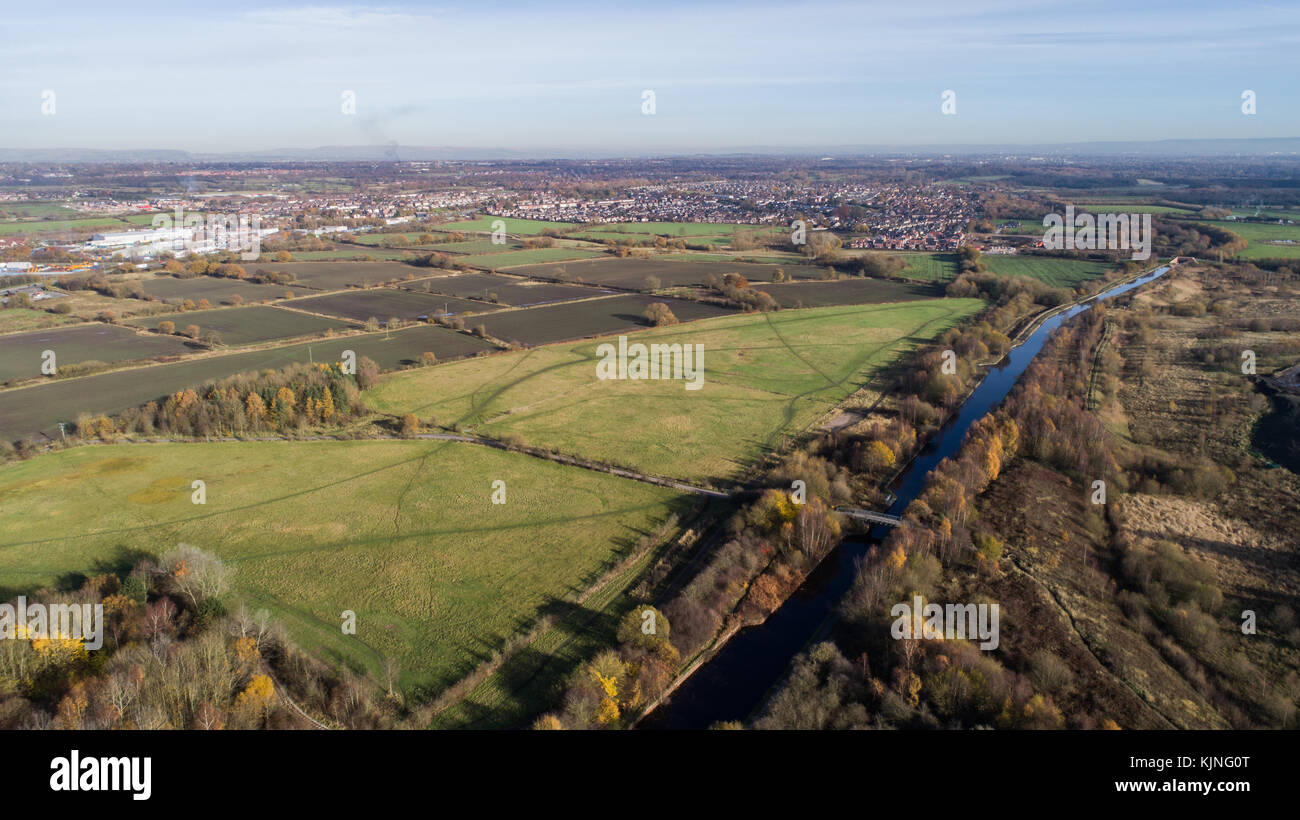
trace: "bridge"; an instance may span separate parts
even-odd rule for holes
[[[836,512],[855,518],[889,526],[897,526],[902,524],[901,517],[866,509],[840,506],[835,508]]]

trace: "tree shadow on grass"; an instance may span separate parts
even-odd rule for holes
[[[452,721],[457,728],[521,728],[538,714],[560,706],[567,681],[576,669],[602,647],[611,643],[619,621],[614,614],[554,598],[541,608],[544,614],[555,617],[554,626],[538,638],[546,645],[540,648],[535,643],[517,650],[493,675],[494,687],[505,695],[504,701],[492,704],[476,703],[470,696],[451,709],[455,716]]]
[[[142,549],[119,544],[109,556],[96,559],[91,563],[91,571],[95,574],[113,574],[122,577],[129,573],[135,566],[144,561],[155,561],[159,558],[155,553]]]
[[[82,588],[89,578],[98,575],[111,574],[123,579],[139,562],[147,560],[156,560],[156,555],[147,551],[119,544],[110,555],[94,559],[86,571],[70,570],[57,575],[51,584],[32,584],[20,586],[0,586],[0,601],[8,601],[20,595],[28,599],[44,589],[60,592],[74,592]]]

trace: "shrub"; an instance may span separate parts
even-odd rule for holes
[[[678,324],[678,320],[667,305],[661,302],[656,302],[647,306],[644,313],[645,318],[654,326],[666,326]]]

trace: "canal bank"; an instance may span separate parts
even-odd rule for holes
[[[772,688],[782,680],[794,658],[810,644],[824,636],[835,621],[837,606],[854,581],[858,562],[884,534],[885,527],[875,527],[865,539],[852,539],[841,543],[763,623],[738,629],[725,643],[719,639],[707,660],[677,684],[671,695],[637,724],[642,729],[703,729],[719,721],[747,721],[762,706]],[[1101,302],[1126,293],[1166,274],[1171,266],[1162,266],[1143,274],[1120,281],[1097,294],[1044,317],[986,375],[957,412],[922,449],[894,484],[895,501],[886,512],[900,515],[924,487],[933,468],[958,450],[971,425],[999,406],[1055,330],[1065,322]]]

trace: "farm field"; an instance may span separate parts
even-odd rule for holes
[[[896,256],[908,265],[897,274],[906,279],[916,279],[921,282],[945,283],[957,278],[957,253],[930,253],[914,251],[864,251],[854,252],[850,251],[850,255],[864,257],[879,255],[884,256]]]
[[[1063,288],[1073,288],[1086,281],[1101,277],[1111,266],[1105,263],[1088,260],[1026,255],[1007,256],[986,254],[981,257],[983,264],[994,273],[1005,275],[1026,276],[1037,279],[1052,287]]]
[[[81,216],[80,212],[59,204],[41,201],[5,201],[0,203],[0,219],[5,220],[15,219],[22,220],[27,220],[51,218],[74,219]]]
[[[555,247],[473,255],[455,258],[456,263],[487,269],[505,268],[514,266],[587,259],[606,255],[601,251],[597,251],[575,248]]]
[[[197,325],[202,333],[216,331],[225,345],[241,345],[343,330],[351,327],[347,323],[268,306],[249,306],[158,315],[131,320],[127,324],[155,330],[163,321],[172,321],[178,331],[190,325]]]
[[[171,356],[194,352],[194,348],[178,337],[166,337],[145,335],[127,328],[99,323],[83,323],[75,326],[32,331],[4,336],[0,344],[0,382],[20,379],[41,377],[42,352],[48,350],[54,351],[56,364],[60,367],[91,361],[110,363],[164,356]]]
[[[216,553],[233,567],[231,599],[270,611],[305,649],[378,676],[385,657],[399,661],[403,686],[437,691],[463,676],[489,652],[562,599],[587,587],[628,547],[670,514],[681,498],[671,490],[479,446],[443,441],[309,441],[151,444],[80,447],[0,466],[0,586],[9,593],[51,583],[67,572],[94,573],[130,548],[160,553],[182,541]],[[197,477],[207,482],[207,504],[199,508],[190,503],[190,482]],[[359,628],[354,636],[341,634],[339,612],[354,610]],[[491,504],[492,482],[506,482],[507,504]]]
[[[588,233],[620,235],[661,236],[668,238],[677,238],[715,236],[729,236],[739,231],[750,232],[782,233],[787,229],[777,226],[722,223],[672,222],[630,222],[628,223],[602,223],[589,229]]]
[[[332,294],[289,300],[285,305],[307,311],[338,316],[363,323],[373,316],[384,326],[391,318],[410,321],[426,316],[446,313],[457,315],[497,310],[499,306],[443,296],[435,296],[413,291],[394,288],[376,288],[368,290],[350,290]]]
[[[939,289],[930,286],[877,279],[856,277],[847,279],[821,282],[813,281],[786,283],[751,283],[751,289],[766,292],[783,307],[810,307],[907,301],[937,297],[943,295]]]
[[[938,334],[985,306],[980,299],[943,299],[885,305],[841,307],[733,315],[685,325],[657,328],[632,335],[628,342],[704,345],[704,382],[699,390],[686,390],[684,380],[601,380],[596,377],[597,347],[606,340],[586,340],[389,375],[363,396],[368,405],[384,413],[414,413],[446,425],[457,423],[486,434],[519,434],[525,443],[625,465],[655,474],[699,481],[724,481],[733,477],[786,435],[801,431],[908,348]]]
[[[899,273],[902,277],[929,282],[945,283],[957,277],[957,261],[954,253],[927,253],[905,252],[892,254],[886,251],[874,252],[900,256],[908,265]]]
[[[1102,276],[1109,267],[1106,263],[1088,260],[1028,255],[1009,256],[994,254],[982,254],[981,260],[987,269],[1002,275],[1030,276],[1051,286],[1073,288],[1082,282]],[[957,261],[955,253],[894,253],[908,263],[901,276],[919,281],[945,283],[957,276]],[[878,250],[874,253],[889,253]]]
[[[197,302],[201,299],[208,299],[211,304],[230,304],[233,296],[237,295],[247,302],[263,302],[283,298],[287,288],[282,286],[258,284],[229,278],[202,276],[184,279],[167,276],[160,276],[155,278],[137,280],[146,294],[165,301],[178,304],[187,299]]]
[[[789,264],[803,264],[805,258],[792,254],[775,255],[780,252],[765,251],[757,255],[749,251],[741,251],[733,253],[687,252],[677,252],[661,254],[658,258],[669,260],[704,261],[735,263],[751,262],[762,264],[784,265]]]
[[[1174,206],[1103,200],[1099,201],[1087,201],[1074,203],[1077,212],[1085,211],[1094,213],[1101,212],[1132,213],[1171,214],[1177,216],[1193,216],[1197,215],[1197,209],[1190,207],[1186,208]],[[1035,223],[1041,229],[1041,219]]]
[[[525,306],[583,298],[610,292],[593,288],[536,281],[517,277],[484,273],[470,273],[445,276],[437,276],[401,284],[402,288],[413,291],[439,294],[490,301],[493,294],[500,303],[513,306]]]
[[[342,246],[331,250],[313,251],[290,251],[293,261],[303,262],[314,261],[336,261],[343,260],[359,261],[396,261],[412,259],[420,255],[418,251],[401,249],[371,248],[353,247]],[[368,260],[361,258],[368,256]]]
[[[829,276],[827,269],[804,264],[778,265],[756,265],[744,263],[712,262],[696,262],[632,258],[608,258],[559,264],[533,265],[511,269],[510,273],[552,279],[567,279],[606,286],[633,289],[646,289],[647,278],[652,276],[660,282],[659,287],[703,285],[710,275],[720,277],[729,272],[739,272],[751,282],[770,281],[775,270],[780,267],[788,277],[798,279],[823,279]]]
[[[53,314],[42,310],[27,308],[5,308],[0,310],[0,334],[25,331],[74,323],[78,321],[75,317],[68,315]]]
[[[0,391],[0,438],[11,440],[40,433],[46,435],[57,434],[57,422],[73,421],[80,412],[113,414],[183,389],[247,371],[283,367],[294,362],[339,361],[343,350],[353,350],[358,358],[366,356],[376,361],[385,370],[417,363],[424,351],[432,352],[442,361],[496,349],[492,344],[466,334],[430,325],[420,325],[388,333],[382,332],[288,345],[269,349],[200,357],[180,362],[150,366],[46,383],[24,388]]]
[[[69,233],[86,234],[108,230],[128,230],[132,226],[114,217],[90,217],[82,218],[28,221],[22,222],[0,222],[0,235],[8,235],[56,233]]]
[[[1073,202],[1076,213],[1092,213],[1149,214],[1180,218],[1196,218],[1198,213],[1196,209],[1171,206],[1109,201],[1102,202]],[[1018,229],[1007,229],[1002,233],[1022,235],[1042,236],[1046,229],[1041,218],[1037,219],[1004,219],[992,220],[997,225],[1017,225]]]
[[[351,286],[369,287],[417,276],[427,272],[427,268],[390,261],[366,262],[326,262],[289,262],[285,263],[263,262],[248,263],[245,267],[249,274],[259,271],[270,271],[290,273],[294,276],[293,282],[278,289],[308,288],[318,290],[336,290]]]
[[[1238,255],[1243,259],[1278,258],[1300,257],[1300,225],[1291,225],[1272,223],[1245,222],[1233,220],[1214,221],[1210,220],[1197,220],[1203,223],[1231,231],[1247,240],[1249,246]],[[1285,241],[1290,240],[1295,244],[1268,244],[1272,241]]]
[[[121,218],[135,227],[148,227],[152,225],[152,222],[157,213],[144,213],[128,215]],[[158,213],[167,213],[159,211]]]
[[[507,311],[483,317],[482,322],[492,336],[503,341],[532,346],[642,328],[648,324],[643,315],[648,304],[659,302],[666,304],[680,322],[685,322],[725,315],[735,311],[725,308],[696,302],[644,295],[624,295]],[[480,324],[476,316],[471,324]]]
[[[594,242],[626,242],[630,240],[652,240],[660,235],[651,233],[635,232],[583,231],[570,234],[565,238],[572,239],[579,239]],[[669,240],[684,240],[690,244],[707,246],[712,251],[728,251],[733,241],[733,234],[727,233],[712,235],[685,234],[679,235],[669,235],[662,237]],[[761,242],[765,237],[768,241],[780,240],[785,234],[778,232],[758,236]],[[739,251],[736,253],[748,253],[751,251]]]
[[[578,227],[577,223],[547,221],[500,217],[481,216],[471,220],[449,223],[433,227],[434,230],[445,232],[462,232],[466,231],[489,232],[493,230],[493,222],[500,220],[505,223],[505,229],[508,234],[529,235],[537,235],[547,230],[568,231]]]
[[[586,230],[568,234],[566,238],[578,239],[595,242],[638,240],[650,239],[654,235],[642,233],[623,233],[611,231],[593,230]]]
[[[507,239],[503,244],[495,244],[489,239],[480,239],[456,242],[440,243],[419,246],[421,251],[428,252],[471,255],[476,254],[489,254],[516,250],[522,247],[522,243],[513,239]]]
[[[400,237],[411,245],[416,244],[420,236],[427,233],[432,235],[432,231],[419,231],[400,233],[357,233],[353,241],[357,244],[371,246],[384,245],[396,237]]]
[[[1284,243],[1274,244],[1267,242],[1251,242],[1246,249],[1238,254],[1238,258],[1249,260],[1272,259],[1290,259],[1300,257],[1300,238],[1293,243]]]

